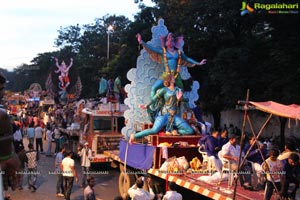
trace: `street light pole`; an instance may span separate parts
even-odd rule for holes
[[[108,29],[107,27],[107,36],[108,34],[107,41],[107,63],[109,60],[109,52],[110,44],[109,46],[110,39],[109,38],[110,34],[114,32],[114,29],[112,25],[109,25]]]
[[[108,34],[107,41],[107,63],[109,59],[109,36],[110,34],[108,30],[107,33]]]

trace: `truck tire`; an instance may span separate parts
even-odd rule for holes
[[[128,189],[133,185],[134,185],[136,178],[134,174],[128,174],[121,172],[120,172],[118,184],[119,185],[119,189],[120,195],[121,195],[123,199],[127,199],[126,198],[128,194]]]

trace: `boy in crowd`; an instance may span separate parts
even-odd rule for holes
[[[278,159],[279,153],[279,151],[275,149],[271,149],[269,153],[269,158],[265,160],[265,161],[262,165],[264,171],[265,171],[267,178],[265,189],[264,200],[270,200],[272,196],[274,188],[274,186],[272,180],[274,181],[276,188],[277,191],[280,191],[281,187],[281,182],[280,184],[281,179],[282,169],[283,169],[282,162]]]

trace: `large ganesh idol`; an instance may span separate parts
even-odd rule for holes
[[[171,75],[174,81],[175,87],[183,93],[181,98],[179,94],[174,94],[178,101],[183,102],[181,107],[174,108],[174,106],[169,110],[176,110],[176,115],[181,116],[182,112],[190,107],[195,107],[194,103],[199,97],[197,92],[201,85],[196,81],[193,81],[190,90],[184,91],[182,82],[191,78],[191,76],[187,69],[189,67],[199,66],[206,63],[205,59],[199,62],[187,57],[184,53],[183,48],[184,42],[183,37],[174,38],[173,34],[169,32],[164,24],[164,20],[160,19],[157,26],[152,26],[152,38],[149,42],[144,42],[140,34],[137,34],[138,43],[142,45],[143,47],[138,58],[136,67],[129,70],[126,77],[132,82],[124,87],[128,95],[124,102],[130,108],[124,114],[126,125],[122,130],[122,134],[127,138],[134,137],[131,135],[142,136],[153,134],[159,129],[153,130],[149,130],[136,134],[137,132],[141,131],[139,124],[152,124],[156,128],[162,128],[162,124],[156,124],[158,123],[156,119],[161,119],[162,117],[157,118],[160,111],[159,108],[163,109],[166,102],[154,103],[154,100],[159,96],[167,102],[167,99],[162,92],[168,90],[168,86],[163,84],[166,77]],[[179,130],[179,134],[191,134],[191,128],[185,125]],[[169,123],[163,125],[168,127],[173,125]],[[146,105],[146,108],[140,105]],[[149,119],[149,113],[151,117]],[[158,105],[162,103],[163,105]]]

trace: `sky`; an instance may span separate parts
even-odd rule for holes
[[[123,15],[133,20],[133,15],[140,11],[138,7],[139,4],[135,4],[133,0],[9,0],[1,2],[0,11],[0,22],[1,26],[0,37],[0,67],[11,71],[14,68],[23,64],[30,64],[30,61],[40,53],[50,52],[57,50],[54,46],[54,42],[58,35],[58,30],[62,27],[66,27],[77,24],[81,25],[94,23],[95,19],[103,17],[107,14],[112,15]],[[149,6],[153,6],[152,0],[143,0],[143,3]]]

